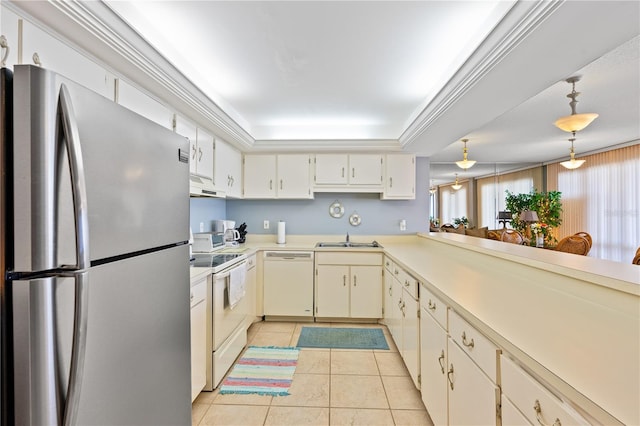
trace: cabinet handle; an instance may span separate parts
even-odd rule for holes
[[[42,66],[42,64],[38,53],[36,52],[35,51],[32,57],[34,64],[38,66]]]
[[[388,291],[390,296],[392,296],[392,288],[390,285],[389,290],[390,291]]]
[[[536,400],[533,408],[535,412],[538,423],[542,426],[547,426],[542,415],[542,412],[541,405],[539,401],[540,400]],[[561,422],[557,417],[552,426],[561,426]]]
[[[280,183],[280,190],[284,189],[283,188],[283,181],[281,178]]]
[[[393,185],[392,181],[392,177],[390,177],[389,181],[390,179],[390,187],[394,186]]]
[[[270,178],[269,185],[269,189],[272,190],[273,188],[272,183],[273,183],[271,179]]]
[[[346,168],[342,167],[341,176],[343,179],[345,176],[345,169]]]
[[[435,311],[437,307],[435,303],[430,299],[429,298],[428,305],[428,309]]]
[[[463,330],[462,337],[462,341],[463,345],[469,348],[473,348],[474,346],[474,340],[472,337],[469,343],[467,340],[466,335],[464,331]]]
[[[202,160],[203,152],[201,148],[199,146],[198,150],[199,154],[198,161],[201,161]]]
[[[352,168],[352,178],[355,178],[355,168]]]
[[[343,275],[343,286],[346,286],[346,275]]]
[[[357,279],[356,275],[354,275],[353,280],[354,287],[355,287],[357,283]]]
[[[194,298],[194,294],[192,293],[190,293],[190,301],[192,302]]]
[[[444,349],[443,351],[442,349],[441,354],[438,358],[438,361],[440,365],[442,374],[445,374],[445,366],[444,362],[445,356]]]
[[[4,53],[1,59],[0,60],[0,65],[4,68],[6,64],[6,60],[9,54],[10,49],[6,37],[2,34],[0,37],[0,46],[3,50],[4,48]]]
[[[447,373],[447,378],[449,382],[451,390],[455,389],[454,388],[454,384],[452,378],[454,372],[454,368],[452,363],[450,366],[450,368]]]
[[[396,269],[395,268],[394,274],[397,275],[399,274],[399,271]]]
[[[196,149],[196,146],[194,145],[192,145],[192,150],[193,152],[192,157],[195,161],[196,157],[197,151]]]
[[[410,285],[409,281],[407,280],[405,280],[405,287],[409,287]]]

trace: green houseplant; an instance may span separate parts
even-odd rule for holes
[[[540,224],[546,224],[546,227],[541,227],[540,231],[544,236],[545,244],[550,245],[557,243],[553,230],[561,224],[561,218],[560,216],[562,211],[561,192],[557,191],[540,192],[534,189],[528,194],[522,193],[516,194],[506,191],[505,205],[506,209],[512,213],[512,227],[523,233],[527,225],[519,219],[521,211],[530,210],[537,212]]]

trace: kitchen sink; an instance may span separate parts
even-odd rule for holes
[[[320,242],[316,244],[316,247],[323,248],[383,248],[378,242],[374,241],[370,243],[343,242]]]

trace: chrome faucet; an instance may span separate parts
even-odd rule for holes
[[[346,242],[349,242],[350,241],[349,237],[349,233],[347,231],[346,238]]]

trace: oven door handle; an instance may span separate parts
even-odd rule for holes
[[[221,272],[215,273],[213,273],[213,276],[217,279],[222,279],[227,277],[230,275],[231,271],[247,263],[246,260],[244,260],[240,262]]]

